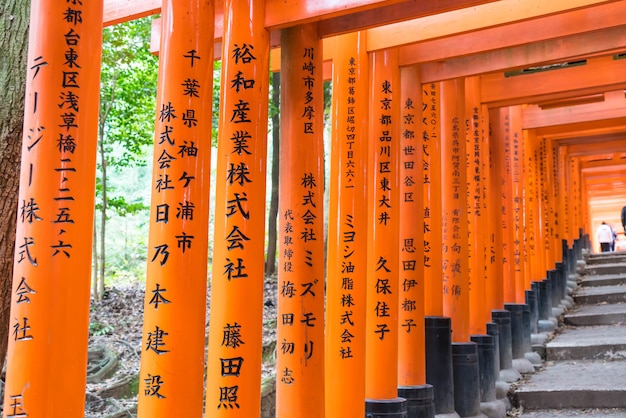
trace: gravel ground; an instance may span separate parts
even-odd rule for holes
[[[114,373],[109,377],[97,383],[87,383],[85,418],[120,418],[133,416],[136,409],[139,367],[141,354],[144,294],[145,288],[144,284],[114,286],[107,289],[104,299],[100,302],[92,304],[90,322],[91,335],[89,341],[90,351],[97,347],[106,347],[118,355],[118,363]],[[267,353],[268,362],[263,365],[262,379],[267,379],[275,375],[272,362],[276,336],[277,298],[277,281],[275,277],[267,277],[265,284],[264,333],[264,349]],[[209,318],[210,292],[207,296],[207,318]],[[122,388],[115,388],[120,383]]]

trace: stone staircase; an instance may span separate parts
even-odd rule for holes
[[[626,252],[591,255],[588,257],[584,275],[573,292],[574,306],[561,316],[558,328],[548,336],[544,349],[545,357],[541,368],[518,384],[513,393],[513,403],[520,407],[510,415],[516,416],[540,418],[574,416],[617,418],[626,418]]]

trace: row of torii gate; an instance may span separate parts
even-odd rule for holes
[[[624,64],[614,52],[624,45],[624,1],[525,2],[521,1],[442,1],[427,5],[399,1],[297,2],[227,0],[224,5],[199,0],[164,2],[160,11],[160,62],[138,415],[144,417],[245,416],[259,417],[263,308],[268,84],[270,68],[281,71],[281,119],[276,404],[279,417],[364,417],[366,405],[397,403],[398,387],[422,387],[426,382],[424,317],[449,317],[453,343],[468,343],[471,335],[484,334],[493,312],[506,304],[524,304],[527,292],[563,259],[566,251],[598,222],[587,203],[608,179],[623,170],[624,139],[613,134],[624,122]],[[87,0],[55,1],[32,1],[19,209],[4,408],[5,417],[78,417],[83,415],[86,371],[93,206],[102,26],[160,9],[161,2],[115,3]],[[552,8],[584,34],[544,42],[545,50],[528,45],[499,51],[505,13],[533,13],[544,31],[556,31]],[[216,184],[209,185],[213,57],[221,55],[223,69]],[[332,149],[330,159],[330,204],[324,209],[323,81],[332,77]],[[430,42],[413,43],[421,31],[434,30],[437,15],[451,19],[468,42],[448,43],[434,36]],[[559,71],[525,75],[494,73],[508,52],[507,69],[524,66],[520,62],[550,62],[560,56],[569,58]],[[208,360],[205,356],[205,306],[208,239],[214,239]],[[494,51],[476,57],[468,55],[475,46],[466,27],[479,17]],[[215,235],[208,238],[209,193],[216,193]],[[531,23],[519,16],[519,37],[557,36],[525,31]],[[355,30],[425,15],[429,16],[367,30]],[[432,61],[441,52],[459,56],[443,62]],[[215,50],[213,32],[220,31],[222,50]],[[438,13],[455,8],[460,21]],[[576,94],[553,91],[569,83]],[[612,169],[597,179],[598,166]],[[610,193],[624,195],[615,182]],[[328,231],[324,231],[324,212],[328,213]],[[602,151],[588,143],[602,141]],[[592,162],[604,153],[604,163]]]

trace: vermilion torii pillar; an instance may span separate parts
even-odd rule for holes
[[[441,173],[440,106],[440,89],[438,83],[431,83],[423,86],[422,139],[423,226],[424,243],[423,248],[424,254],[423,258],[424,278],[424,304],[425,314],[431,316],[443,316],[442,254],[441,250],[442,244],[441,227],[441,196],[442,190]]]
[[[514,235],[512,197],[512,159],[511,138],[512,134],[511,125],[511,108],[507,107],[500,110],[501,119],[494,129],[498,130],[498,136],[502,142],[500,158],[504,161],[500,172],[502,184],[501,191],[502,222],[503,240],[503,279],[504,299],[505,303],[514,303],[516,300],[516,287],[513,258],[514,256]]]
[[[281,125],[280,166],[278,303],[276,416],[280,418],[324,417],[324,300],[323,167],[323,108],[322,47],[315,24],[308,24],[283,30],[281,42]]]
[[[226,16],[222,58],[222,88],[221,93],[216,184],[215,231],[211,293],[209,348],[207,365],[206,416],[225,417],[260,416],[263,313],[265,212],[265,190],[269,64],[269,35],[264,26],[265,0],[228,0],[225,4]]]
[[[538,262],[537,255],[539,240],[537,233],[537,222],[539,221],[536,192],[537,192],[534,154],[535,146],[532,135],[531,137],[526,129],[523,133],[523,145],[524,149],[523,156],[524,162],[523,166],[524,202],[524,227],[526,239],[525,277],[526,283],[530,284],[534,281],[541,280],[540,262]]]
[[[526,240],[524,232],[525,219],[524,221],[523,188],[524,173],[523,170],[523,147],[522,110],[521,106],[515,106],[510,108],[510,129],[508,138],[510,154],[510,205],[511,211],[510,216],[511,222],[510,226],[512,239],[511,243],[512,257],[510,261],[513,278],[515,285],[515,303],[525,303],[525,290],[530,290],[530,282],[526,283],[525,276],[525,267],[524,260],[526,248]]]
[[[405,400],[397,398],[398,356],[399,259],[398,254],[399,196],[398,180],[400,109],[400,71],[398,65],[398,51],[394,49],[374,52],[370,54],[371,69],[369,131],[370,135],[368,173],[368,246],[367,269],[366,336],[366,412],[378,411],[380,407],[387,412],[395,412],[407,407]]]
[[[488,274],[493,280],[487,288],[486,295],[491,304],[491,309],[503,309],[504,305],[503,265],[503,242],[501,193],[502,183],[501,170],[503,170],[503,163],[501,155],[503,146],[503,140],[496,129],[500,119],[499,109],[490,109],[489,114],[489,129],[490,133],[488,147],[489,163],[487,185],[488,200],[487,205],[487,213],[489,221],[488,255],[487,260]]]
[[[412,387],[425,384],[424,282],[424,271],[422,263],[424,244],[423,219],[420,215],[424,209],[422,184],[421,180],[423,151],[421,146],[420,135],[422,104],[422,95],[419,66],[401,67],[401,113],[399,141],[400,145],[399,174],[399,214],[400,218],[399,247],[399,349],[398,386]]]
[[[103,9],[102,1],[78,2],[57,2],[34,0],[31,5],[27,79],[18,211],[4,404],[4,417],[84,417],[88,338],[91,256],[94,208],[96,153]]]
[[[356,32],[334,38],[333,67],[332,141],[330,175],[330,198],[328,236],[328,260],[326,294],[326,378],[325,382],[326,416],[335,416],[361,418],[365,415],[365,318],[367,247],[367,199],[365,173],[367,169],[368,63],[365,32]]]
[[[562,253],[561,230],[560,225],[563,221],[562,218],[564,214],[559,212],[559,191],[558,164],[558,146],[556,138],[547,138],[546,140],[547,178],[550,220],[550,252],[552,257],[550,269],[553,269],[556,265],[556,263],[562,261]]]
[[[210,161],[211,141],[213,38],[204,34],[213,32],[214,18],[214,3],[209,1],[187,2],[177,1],[163,3],[162,16],[163,21],[161,39],[152,185],[152,190],[141,366],[139,384],[138,417],[201,416],[203,408],[203,388],[205,331]],[[232,373],[239,364],[234,360],[225,364],[225,370]]]
[[[470,300],[469,287],[467,235],[467,179],[465,125],[464,110],[465,106],[464,79],[441,82],[441,156],[442,161],[441,174],[443,187],[442,192],[442,258],[444,315],[451,318],[452,336],[453,342],[468,342],[470,335]]]
[[[495,269],[502,277],[502,291],[503,303],[515,303],[515,281],[511,270],[512,246],[512,238],[510,208],[510,158],[508,144],[509,127],[510,121],[508,107],[491,110],[490,115],[490,120],[492,136],[491,141],[491,155],[493,159],[492,180],[492,196],[494,196],[493,207],[497,208],[498,214],[494,213],[491,223],[495,229],[495,251],[500,253],[495,256],[499,264]]]
[[[486,298],[486,288],[488,280],[485,270],[486,251],[488,224],[487,214],[484,208],[485,193],[484,188],[484,167],[485,157],[484,136],[485,138],[483,112],[480,93],[480,81],[478,77],[473,77],[465,79],[465,115],[467,167],[468,201],[468,248],[470,295],[470,334],[484,334],[486,330],[486,324],[490,319],[490,311]]]

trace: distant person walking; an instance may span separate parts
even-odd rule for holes
[[[621,214],[621,220],[625,236],[626,234],[626,207],[625,205],[622,209]]]
[[[613,242],[614,238],[613,232],[610,227],[606,222],[602,222],[602,223],[598,229],[597,233],[597,237],[600,244],[601,252],[610,252],[611,248],[611,243]]]

